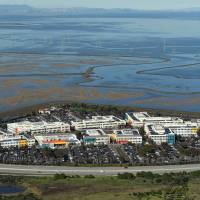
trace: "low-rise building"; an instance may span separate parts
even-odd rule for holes
[[[159,117],[154,117],[150,116],[147,112],[130,112],[125,114],[125,118],[128,124],[134,127],[142,127],[146,124],[144,123],[151,124],[159,124],[164,126],[178,124],[182,124],[183,122],[183,120],[177,117],[163,117],[157,116]]]
[[[126,125],[126,121],[121,119],[114,116],[93,116],[92,119],[87,119],[80,121],[71,121],[71,126],[76,130],[96,129],[102,129],[117,128],[117,127]]]
[[[144,125],[144,121],[149,118],[150,118],[150,115],[146,112],[127,112],[129,113],[125,113],[125,118],[127,123],[132,126],[137,127],[142,127]]]
[[[182,123],[184,124],[179,124],[167,126],[171,129],[175,135],[179,135],[183,137],[188,137],[197,136],[198,127],[197,126],[189,125],[191,124],[186,124]]]
[[[147,136],[155,142],[156,144],[167,143],[170,145],[173,145],[175,142],[175,135],[172,131],[172,130],[168,128],[158,124],[157,125],[153,124],[145,124],[144,130],[145,130]]]
[[[126,144],[130,142],[131,143],[137,144],[141,144],[142,142],[142,137],[139,133],[138,129],[123,129],[121,130],[114,130],[112,136],[111,135],[112,140],[118,144]]]
[[[83,135],[83,143],[87,145],[90,144],[98,145],[99,144],[109,144],[110,142],[110,136],[107,134],[101,129],[88,129],[88,131],[87,129]]]
[[[7,136],[9,135],[4,135],[2,139],[1,137],[0,144],[0,146],[4,148],[16,147],[20,148],[25,147],[31,147],[31,146],[35,145],[35,139],[28,135],[16,135],[10,136],[12,135]]]
[[[3,149],[4,148],[19,147],[20,145],[21,137],[5,137],[4,139],[0,141],[0,145]]]
[[[63,148],[67,148],[69,144],[78,144],[81,142],[77,139],[76,135],[72,134],[46,134],[44,135],[35,135],[35,139],[37,142],[40,148],[48,148],[52,149]]]
[[[50,110],[46,108],[47,109],[39,109],[38,112],[40,114],[46,114],[50,115],[51,113],[51,111]]]
[[[194,124],[199,128],[200,128],[200,119],[191,119],[191,123]]]
[[[21,135],[21,138],[26,141],[25,144],[25,146],[31,147],[35,145],[35,138],[31,135],[24,133],[25,134]]]
[[[66,123],[60,122],[48,122],[50,123],[43,121],[39,122],[21,121],[23,122],[11,123],[7,124],[7,130],[17,135],[21,133],[24,133],[29,132],[33,134],[41,133],[45,133],[52,132],[50,133],[61,132],[69,132],[70,130],[70,125]]]

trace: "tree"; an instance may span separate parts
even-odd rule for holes
[[[75,133],[77,137],[78,140],[82,139],[82,135],[81,131],[75,131]]]
[[[137,177],[135,177],[134,174],[130,173],[126,173],[120,174],[120,173],[116,176],[120,179],[124,179],[133,180]]]
[[[200,127],[197,131],[197,134],[199,138],[200,136]]]
[[[55,174],[54,176],[54,180],[66,179],[68,177],[64,174],[62,173],[60,174]]]

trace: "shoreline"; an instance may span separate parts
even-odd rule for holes
[[[65,105],[84,107],[88,108],[96,106],[99,107],[107,107],[116,108],[125,113],[126,112],[131,111],[133,112],[144,111],[148,112],[153,115],[158,116],[164,116],[162,115],[169,116],[174,116],[186,118],[200,118],[200,112],[192,112],[186,111],[172,110],[160,109],[148,108],[129,106],[119,105],[101,104],[91,103],[87,103],[79,101],[55,101],[53,102],[49,102],[36,104],[19,108],[18,108],[11,110],[0,112],[0,120],[9,120],[24,117],[32,114],[40,109],[49,108],[53,106],[58,107],[67,106]]]

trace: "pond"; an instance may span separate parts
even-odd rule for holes
[[[17,193],[24,192],[25,189],[18,186],[8,185],[0,185],[0,195],[5,194],[13,194]]]

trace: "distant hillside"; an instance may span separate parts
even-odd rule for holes
[[[33,16],[55,16],[76,17],[120,17],[147,18],[195,18],[199,19],[200,17],[200,9],[182,10],[173,11],[169,10],[165,11],[146,11],[142,10],[120,9],[107,9],[85,8],[77,8],[55,9],[45,9],[33,8],[29,6],[25,5],[0,5],[0,15],[2,16],[12,15]]]
[[[0,15],[22,15],[32,13],[37,10],[33,8],[26,5],[0,5]]]

